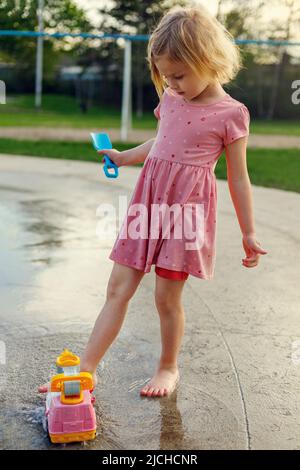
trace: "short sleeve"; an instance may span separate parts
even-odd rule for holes
[[[160,120],[160,114],[161,102],[159,102],[159,103],[155,109],[153,111],[154,114],[157,119]]]
[[[232,143],[236,140],[242,137],[249,135],[250,115],[248,109],[243,103],[240,107],[235,108],[233,113],[229,116],[225,122],[225,130],[223,140],[225,146]]]

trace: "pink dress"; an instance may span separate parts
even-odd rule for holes
[[[164,91],[159,104],[154,110],[155,117],[160,120],[159,129],[154,143],[145,161],[129,204],[126,215],[109,257],[113,261],[141,270],[146,273],[150,272],[153,264],[166,269],[186,272],[198,278],[209,280],[213,279],[216,256],[217,190],[216,178],[214,170],[218,160],[227,145],[240,138],[249,134],[250,115],[247,107],[227,94],[216,103],[210,104],[190,103],[168,87]],[[170,208],[174,206],[177,211],[173,211],[158,212],[158,207]],[[181,226],[183,230],[176,236],[176,231]],[[201,224],[196,225],[196,214]],[[194,208],[198,206],[199,212]],[[156,207],[156,212],[151,208]],[[164,226],[166,219],[168,223]]]

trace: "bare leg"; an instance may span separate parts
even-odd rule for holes
[[[81,371],[88,371],[92,373],[96,382],[96,376],[95,372],[98,364],[111,344],[114,340],[119,332],[123,323],[128,306],[130,300],[134,294],[145,272],[116,263],[115,263],[110,277],[107,289],[107,296],[105,304],[97,319],[85,350],[81,359]]]
[[[155,374],[148,384],[141,390],[140,394],[150,397],[169,396],[175,388],[179,378],[179,374],[177,361],[180,347],[184,331],[185,323],[184,312],[181,300],[181,296],[185,280],[179,281],[166,279],[156,275],[156,285],[155,300],[160,318],[162,348],[161,355],[157,370]]]
[[[81,358],[81,371],[86,371],[93,374],[94,388],[97,384],[96,369],[98,364],[101,359],[118,334],[123,323],[130,299],[134,294],[145,272],[117,263],[114,264],[107,287],[106,301],[97,319],[84,352]],[[38,389],[42,393],[47,391],[50,386],[44,385]]]

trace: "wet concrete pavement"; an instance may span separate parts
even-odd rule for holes
[[[155,284],[154,265],[151,272],[145,275],[130,305],[122,330],[98,367],[99,384],[95,392],[98,433],[96,440],[84,445],[72,444],[68,449],[300,449],[300,365],[296,359],[295,341],[300,340],[299,311],[299,210],[300,195],[293,193],[253,186],[257,236],[268,253],[257,268],[247,269],[240,264],[243,254],[240,232],[226,181],[218,181],[217,261],[214,281],[206,281],[190,276],[185,286],[183,298],[186,316],[185,334],[179,361],[181,380],[177,390],[170,398],[151,399],[139,396],[139,390],[155,370],[160,351],[160,329],[153,296]],[[1,291],[0,340],[6,345],[6,364],[0,363],[0,449],[65,449],[50,443],[42,427],[44,399],[36,393],[37,386],[48,379],[57,355],[66,347],[78,354],[82,352],[105,297],[106,286],[114,262],[107,259],[114,240],[100,240],[96,232],[98,220],[96,209],[102,202],[117,204],[119,195],[130,197],[140,169],[121,167],[118,180],[106,179],[100,164],[2,155],[0,159],[0,287]]]

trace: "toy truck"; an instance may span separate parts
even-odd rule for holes
[[[96,437],[96,417],[92,398],[93,384],[92,374],[85,372],[80,372],[80,358],[66,349],[62,353],[56,360],[57,370],[57,374],[51,378],[50,389],[46,397],[45,420],[46,428],[52,443],[60,443],[79,442],[91,440]]]

